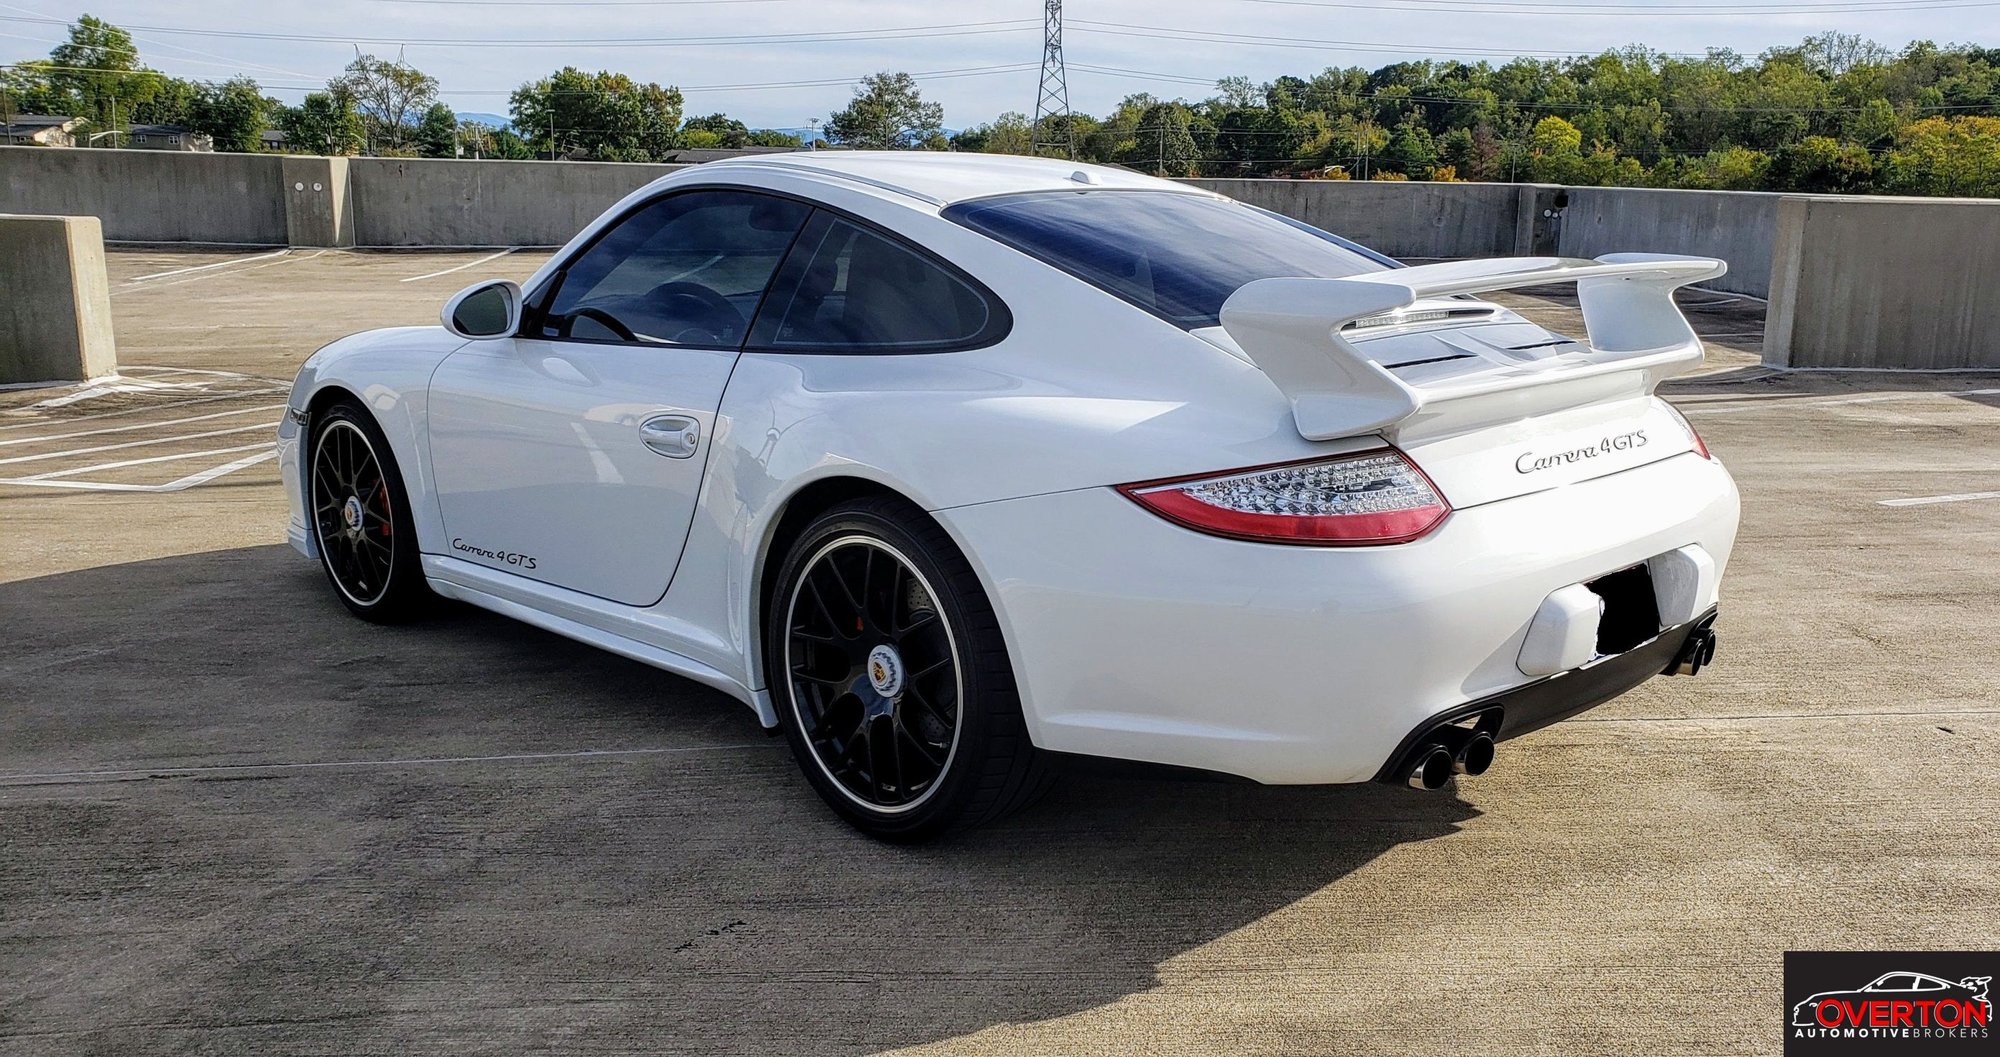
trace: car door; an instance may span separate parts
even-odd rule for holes
[[[740,190],[706,189],[681,192],[643,203],[599,234],[529,295],[521,330],[512,338],[471,342],[444,359],[430,383],[429,423],[432,472],[451,557],[630,605],[648,605],[663,597],[686,539],[725,385],[772,276],[812,210],[806,203]]]

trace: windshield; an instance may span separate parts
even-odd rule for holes
[[[1228,200],[1175,192],[1102,190],[1033,192],[965,202],[946,209],[942,215],[1070,273],[1182,327],[1190,329],[1217,325],[1220,307],[1232,293],[1253,280],[1276,277],[1342,277],[1399,266],[1394,261],[1345,240],[1261,209]]]

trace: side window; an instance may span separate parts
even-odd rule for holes
[[[532,337],[732,347],[740,345],[771,279],[811,211],[811,206],[787,199],[736,191],[693,191],[660,199],[643,206],[616,223],[566,265],[541,296],[527,331]]]
[[[830,352],[917,352],[941,350],[996,339],[1007,326],[1006,312],[981,291],[945,267],[899,241],[822,211],[808,224],[765,305],[751,344],[767,349]]]

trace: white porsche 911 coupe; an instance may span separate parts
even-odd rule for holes
[[[632,194],[590,225],[525,283],[481,282],[448,301],[441,325],[359,333],[322,348],[300,371],[279,436],[295,548],[320,560],[342,603],[370,621],[407,619],[433,594],[469,602],[724,690],[785,733],[809,782],[842,817],[877,837],[912,841],[1001,815],[1044,789],[1056,753],[1107,757],[1273,783],[1403,782],[1431,789],[1487,769],[1496,743],[1596,705],[1659,673],[1694,673],[1713,653],[1717,588],[1738,524],[1733,480],[1654,387],[1704,355],[1672,292],[1723,272],[1721,261],[1649,254],[1472,261],[1410,267],[1301,223],[1192,187],[1107,168],[1001,156],[824,152],[733,160],[680,170]],[[1471,294],[1552,283],[1577,284],[1588,338],[1564,338]]]

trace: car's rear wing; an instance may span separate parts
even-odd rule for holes
[[[1465,428],[1547,410],[1557,392],[1530,392],[1555,385],[1574,398],[1606,391],[1604,386],[1574,386],[1567,383],[1630,374],[1617,389],[1649,392],[1663,379],[1701,363],[1703,346],[1672,298],[1676,288],[1725,274],[1727,265],[1718,259],[1625,252],[1587,259],[1532,257],[1460,261],[1367,273],[1346,278],[1273,278],[1254,281],[1237,290],[1221,307],[1220,321],[1227,334],[1290,400],[1299,432],[1308,439],[1323,440],[1369,433],[1432,432]],[[1476,369],[1413,386],[1364,354],[1342,330],[1348,324],[1394,313],[1423,299],[1575,282],[1588,337],[1587,349],[1516,362],[1481,361]]]

